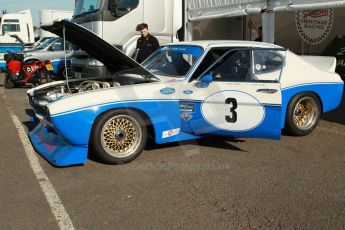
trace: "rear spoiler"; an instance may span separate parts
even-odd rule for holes
[[[300,56],[303,60],[317,68],[326,71],[335,73],[336,67],[337,61],[335,57],[325,56]]]

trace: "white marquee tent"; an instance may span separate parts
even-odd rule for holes
[[[262,14],[263,36],[264,41],[273,43],[274,39],[274,14],[280,12],[285,12],[306,9],[317,9],[332,8],[345,7],[345,1],[333,0],[323,1],[325,0],[186,0],[186,17],[187,21],[186,36],[186,40],[191,40],[192,22],[200,20],[221,18],[226,17],[232,17],[255,14]]]

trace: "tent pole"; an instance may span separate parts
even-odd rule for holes
[[[263,42],[274,43],[275,39],[275,14],[271,11],[264,11],[262,14],[262,20],[263,38]]]
[[[192,34],[193,36],[193,22],[189,19],[188,10],[189,10],[188,5],[188,0],[185,0],[184,3],[184,35],[184,41],[192,41],[193,39]]]

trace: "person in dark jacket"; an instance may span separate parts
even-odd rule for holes
[[[263,35],[262,31],[262,27],[261,25],[258,29],[259,38],[258,36],[255,40],[255,41],[260,42],[264,41],[263,40],[263,36],[261,35]]]
[[[142,23],[137,26],[137,31],[140,32],[141,36],[137,41],[137,47],[135,47],[139,50],[138,53],[137,60],[140,64],[141,63],[145,60],[160,47],[158,40],[152,35],[150,35],[148,26],[146,23]]]

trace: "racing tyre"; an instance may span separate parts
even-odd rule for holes
[[[293,97],[288,106],[287,111],[286,118],[285,129],[287,133],[293,136],[304,136],[309,134],[315,129],[318,124],[320,117],[321,111],[321,107],[320,102],[318,98],[315,94],[311,93],[303,93],[297,95]]]
[[[108,164],[121,164],[128,163],[138,157],[142,152],[146,144],[148,135],[147,132],[147,127],[142,117],[136,111],[122,109],[107,112],[99,118],[97,120],[93,128],[91,139],[91,145],[96,157]]]
[[[15,87],[15,84],[6,73],[5,77],[5,81],[4,85],[6,89],[11,89]]]

